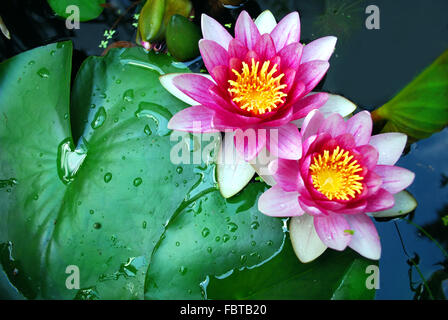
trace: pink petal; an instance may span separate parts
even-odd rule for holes
[[[363,181],[365,185],[368,189],[368,194],[369,196],[377,192],[381,186],[382,184],[382,180],[380,176],[372,171],[369,171],[365,177],[364,176],[364,181]]]
[[[323,37],[315,40],[311,42],[304,47],[302,59],[301,63],[305,63],[313,60],[317,60],[328,61],[333,53],[338,38],[331,36],[326,36],[328,37]]]
[[[294,124],[290,123],[277,128],[270,129],[268,132],[269,133],[267,138],[266,145],[267,149],[275,156],[285,159],[296,160],[300,159],[302,152],[301,136],[297,127]]]
[[[282,80],[282,83],[286,85],[286,87],[283,91],[284,93],[288,93],[292,88],[294,86],[294,82],[296,73],[296,70],[292,69],[288,69],[284,71],[284,76]]]
[[[257,54],[260,60],[263,61],[268,60],[275,56],[276,52],[275,46],[271,37],[269,34],[263,34],[259,39],[256,44],[254,48],[254,50]]]
[[[385,133],[376,135],[371,137],[370,141],[370,145],[374,146],[378,150],[379,154],[378,164],[383,165],[393,165],[397,162],[401,155],[405,147],[407,139],[407,135],[400,133],[393,132],[389,133]]]
[[[357,146],[368,144],[369,143],[372,131],[372,121],[370,113],[367,111],[363,111],[358,113],[352,117],[347,121],[347,131],[353,135]]]
[[[379,165],[375,167],[374,171],[381,177],[383,181],[382,188],[389,192],[393,194],[397,193],[407,188],[413,181],[415,177],[415,174],[407,169],[395,166],[383,165]]]
[[[247,117],[230,111],[223,110],[219,112],[216,112],[212,122],[214,127],[223,131],[227,129],[241,129],[250,128],[261,122],[261,119],[256,117]]]
[[[205,14],[202,14],[201,19],[201,26],[202,30],[203,38],[207,40],[212,40],[216,42],[225,49],[227,50],[230,42],[233,38],[225,28],[218,22],[214,19]]]
[[[345,133],[346,131],[346,124],[343,118],[343,117],[338,114],[333,114],[330,116],[322,122],[322,124],[319,129],[318,133],[320,134],[325,132],[329,134],[334,138]]]
[[[298,69],[301,60],[303,47],[299,42],[294,42],[285,47],[279,52],[278,51],[278,55],[281,59],[282,63],[282,68],[290,68],[296,70]]]
[[[242,11],[239,16],[236,22],[235,27],[235,38],[242,42],[248,49],[252,50],[255,46],[260,37],[260,33],[254,22],[246,11]]]
[[[312,201],[303,194],[299,192],[299,203],[303,210],[308,214],[315,216],[324,216],[328,213],[323,209],[319,207]]]
[[[288,217],[299,216],[304,213],[298,202],[298,192],[287,192],[283,191],[281,187],[277,185],[275,185],[261,195],[258,201],[258,209],[263,213],[269,216],[280,217]]]
[[[350,242],[352,237],[350,233],[344,231],[350,230],[350,226],[344,216],[345,215],[334,214],[326,216],[314,216],[314,223],[317,233],[324,244],[333,249],[341,251],[345,249]]]
[[[193,132],[197,133],[204,132],[220,132],[212,127],[212,119],[215,111],[203,106],[193,106],[182,110],[174,115],[170,120],[167,125],[168,129],[182,131]]]
[[[227,86],[228,85],[229,73],[229,68],[225,66],[221,65],[216,67],[210,72],[210,74],[215,81],[216,81],[217,85],[223,88]]]
[[[205,65],[207,69],[210,72],[217,66],[221,65],[228,66],[229,62],[229,57],[227,52],[221,45],[211,40],[200,39],[199,44],[199,48]]]
[[[348,215],[345,217],[350,225],[354,233],[352,237],[350,242],[349,247],[356,251],[366,258],[375,260],[379,260],[381,255],[381,245],[378,233],[374,224],[368,216],[364,214],[359,214],[355,215]]]
[[[290,192],[297,191],[299,187],[299,165],[297,161],[293,160],[277,159],[273,166],[277,168],[274,173],[274,179],[278,185],[282,187],[283,190]]]
[[[292,108],[284,108],[284,110],[281,110],[277,112],[273,117],[268,120],[261,123],[260,122],[260,126],[265,127],[279,127],[284,125],[290,122],[291,120],[292,112]]]
[[[363,145],[355,148],[353,150],[359,153],[359,159],[358,159],[361,165],[369,170],[371,170],[377,165],[378,161],[378,152],[375,148],[370,145]]]
[[[303,98],[296,102],[293,106],[293,114],[292,119],[295,120],[303,118],[308,115],[311,110],[317,109],[324,105],[328,99],[328,93],[318,93],[316,94],[309,95]]]
[[[237,58],[242,61],[245,57],[248,51],[248,49],[242,42],[237,39],[232,39],[229,45],[228,53],[230,57]]]
[[[376,194],[372,195],[369,199],[368,205],[367,206],[365,212],[373,212],[380,211],[392,208],[394,205],[394,199],[393,195],[381,187]]]
[[[276,26],[271,33],[272,38],[274,41],[277,51],[279,51],[288,45],[294,42],[299,42],[300,38],[300,20],[298,12],[292,12],[283,18]]]
[[[301,129],[302,139],[305,140],[309,138],[311,136],[316,135],[318,131],[324,120],[324,116],[317,110],[313,110],[306,116],[303,122]]]
[[[180,90],[188,96],[200,104],[205,105],[215,104],[215,102],[210,96],[209,92],[209,88],[215,86],[213,82],[207,78],[197,74],[181,74],[183,75],[176,76],[173,80],[173,84]]]
[[[266,146],[266,129],[260,129],[256,130],[254,129],[251,128],[243,130],[239,129],[235,130],[234,140],[235,146],[237,150],[243,157],[247,162],[255,158],[262,148]]]
[[[300,66],[296,79],[296,81],[302,82],[305,86],[305,90],[303,94],[304,95],[308,94],[320,81],[323,78],[329,67],[329,62],[316,60],[314,61],[306,62]]]

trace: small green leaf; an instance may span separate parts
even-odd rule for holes
[[[74,5],[78,7],[80,16],[80,21],[87,21],[92,20],[98,17],[102,12],[104,8],[100,5],[105,4],[106,0],[48,0],[48,3],[55,13],[62,18],[66,18],[70,16],[71,12],[66,11],[68,6]]]
[[[396,96],[391,100],[381,107],[373,112],[372,116],[374,120],[388,120],[383,130],[386,132],[395,131],[404,133],[414,140],[424,139],[441,130],[448,125],[448,50],[447,50]]]
[[[172,16],[166,30],[166,42],[169,51],[174,58],[180,61],[185,61],[190,60],[199,55],[198,43],[201,37],[201,32],[198,26],[183,16],[177,14]]]
[[[172,16],[176,14],[186,17],[188,16],[192,9],[192,5],[190,0],[147,0],[140,13],[138,22],[137,41],[138,43],[142,40],[149,42],[163,40],[165,36],[166,28]]]

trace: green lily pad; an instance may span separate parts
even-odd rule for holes
[[[233,273],[218,277],[210,278],[206,291],[209,299],[247,299],[251,300],[268,299],[280,300],[303,299],[309,300],[318,299],[373,299],[375,295],[375,288],[367,289],[366,282],[370,285],[372,272],[367,268],[372,265],[377,266],[377,262],[366,259],[349,249],[342,252],[327,250],[322,256],[310,263],[301,263],[294,253],[290,240],[287,239],[284,247],[280,253],[267,263],[252,269],[237,270]]]
[[[92,20],[98,17],[102,12],[104,8],[100,5],[105,4],[106,0],[48,0],[48,3],[55,13],[59,16],[63,18],[67,18],[72,14],[71,12],[67,13],[66,10],[68,6],[76,5],[79,9],[80,21],[87,21]]]
[[[388,120],[383,130],[387,132],[391,131],[402,132],[408,135],[411,139],[415,140],[424,139],[441,130],[448,125],[448,50],[447,50],[396,96],[391,100],[381,107],[373,112],[372,116],[374,120]]]
[[[265,188],[256,185],[241,193],[236,203],[224,200],[217,190],[213,164],[179,165],[170,161],[170,150],[178,143],[166,126],[170,117],[186,106],[160,86],[159,75],[169,72],[189,72],[166,55],[148,54],[141,48],[111,50],[105,57],[88,57],[76,77],[70,101],[71,42],[50,45],[25,52],[0,64],[0,149],[0,204],[3,209],[0,213],[0,260],[9,279],[26,298],[91,299],[139,299],[145,297],[145,278],[157,268],[158,262],[168,258],[163,250],[179,240],[183,244],[169,255],[175,255],[173,265],[163,266],[179,275],[177,263],[188,264],[188,276],[179,280],[178,289],[163,285],[167,273],[153,279],[164,291],[146,293],[155,298],[163,297],[169,289],[172,298],[183,297],[189,289],[199,298],[197,278],[203,278],[203,272],[215,275],[240,266],[249,266],[274,254],[281,245],[284,237],[281,220],[266,217],[257,211],[254,201]],[[219,266],[206,254],[209,246],[216,254],[234,251],[235,256],[256,252],[261,256],[242,262],[226,258]],[[68,289],[66,268],[72,265],[78,266],[80,274],[80,290]],[[215,238],[226,233],[239,236],[222,245]],[[239,227],[233,233],[223,221],[227,216]],[[203,225],[208,227],[211,235],[203,239]],[[258,242],[254,247],[248,239],[252,233]],[[274,240],[273,245],[267,246],[261,237]],[[200,233],[198,246],[193,240],[196,231]],[[251,224],[257,217],[259,225],[255,231]],[[202,206],[202,213],[194,214],[196,206]]]

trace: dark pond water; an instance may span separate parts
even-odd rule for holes
[[[290,11],[298,10],[301,16],[303,41],[307,42],[323,35],[336,35],[339,40],[328,74],[322,83],[322,90],[343,95],[353,101],[361,108],[371,110],[385,103],[448,48],[448,0],[409,1],[403,0],[352,1],[334,0],[283,1],[275,0],[261,0],[257,3],[251,1],[245,5],[252,15],[269,8],[278,19]],[[412,220],[412,225],[403,219],[376,223],[381,239],[383,250],[380,266],[380,288],[376,294],[376,299],[413,299],[421,291],[423,280],[428,281],[435,272],[445,269],[442,262],[447,260],[435,242],[419,231],[416,225],[422,227],[447,250],[448,244],[448,228],[442,218],[448,215],[448,128],[429,138],[413,144],[398,165],[416,172],[416,180],[409,190],[416,198],[419,204],[416,210],[407,218]],[[26,50],[45,44],[66,39],[73,40],[75,48],[74,65],[75,70],[87,55],[100,55],[104,49],[99,47],[105,30],[117,25],[113,41],[134,41],[136,29],[132,26],[135,7],[117,21],[121,15],[133,2],[126,0],[108,0],[112,7],[105,10],[97,20],[81,24],[80,30],[68,31],[63,21],[54,16],[45,1],[31,0],[2,0],[0,4],[0,14],[14,37],[10,42],[0,37],[0,61]],[[380,30],[368,30],[365,26],[365,7],[372,3],[380,8]],[[237,12],[225,10],[220,13],[221,22],[231,22]],[[8,296],[13,292],[0,286],[1,296]],[[196,1],[197,9],[205,8],[207,1]]]

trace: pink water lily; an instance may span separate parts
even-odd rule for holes
[[[402,191],[413,182],[414,172],[393,165],[399,160],[406,143],[406,135],[399,133],[385,133],[372,136],[372,120],[369,112],[363,111],[345,121],[338,113],[326,118],[316,109],[306,117],[301,128],[302,144],[302,156],[300,160],[277,159],[277,170],[274,175],[275,185],[261,196],[258,203],[260,211],[271,216],[284,216],[293,217],[305,214],[312,216],[307,222],[312,221],[318,237],[326,247],[342,251],[348,246],[368,258],[379,259],[381,252],[380,240],[376,229],[368,214],[393,208],[395,202],[394,195]]]
[[[202,26],[203,38],[199,42],[200,51],[205,65],[210,75],[198,74],[170,74],[161,77],[161,83],[167,90],[192,106],[175,114],[169,122],[168,128],[175,130],[195,132],[210,132],[236,130],[235,139],[243,140],[247,129],[266,129],[266,135],[259,135],[255,144],[244,143],[236,144],[237,150],[248,160],[252,159],[265,147],[274,154],[286,159],[300,159],[300,134],[296,126],[289,122],[303,118],[312,110],[321,107],[328,99],[326,92],[308,95],[324,76],[329,67],[328,61],[334,50],[336,38],[331,36],[318,39],[304,46],[300,42],[300,21],[298,12],[290,13],[277,24],[271,13],[266,11],[253,21],[247,12],[243,10],[235,23],[235,37],[232,37],[224,27],[207,15],[202,15]],[[278,140],[270,143],[269,134],[273,129],[278,130]]]

